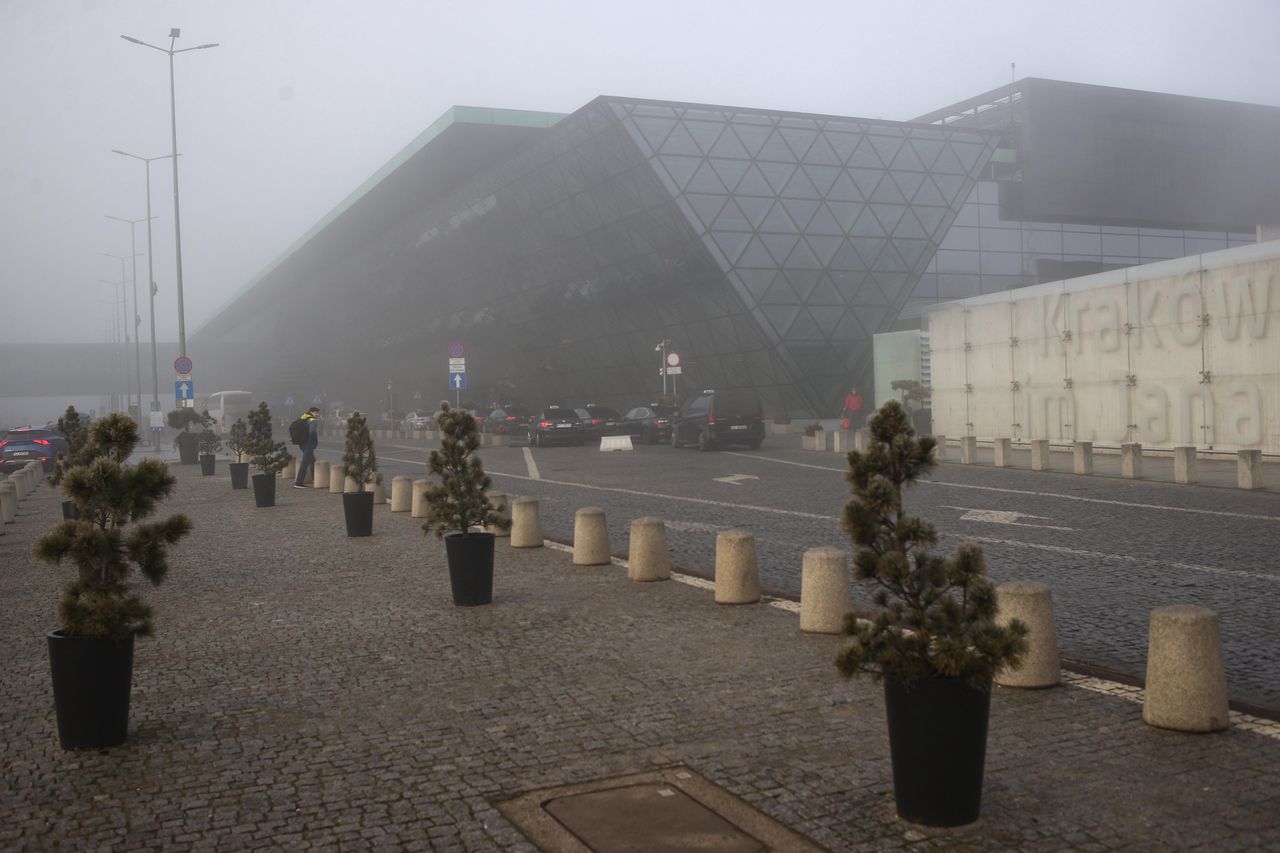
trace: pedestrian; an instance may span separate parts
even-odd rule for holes
[[[306,482],[309,475],[314,475],[315,451],[318,446],[319,408],[314,405],[296,421],[290,428],[290,437],[302,449],[302,455],[295,482],[294,488],[302,489],[307,487]],[[303,433],[300,425],[305,425],[305,436]]]
[[[858,430],[861,425],[861,412],[863,401],[856,386],[853,386],[844,401],[841,413],[842,421],[841,426],[844,431]]]

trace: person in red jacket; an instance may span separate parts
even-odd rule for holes
[[[857,389],[854,385],[844,400],[841,413],[843,430],[857,430],[861,425],[861,413],[863,401]]]

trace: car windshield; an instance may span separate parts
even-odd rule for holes
[[[542,412],[541,419],[550,421],[561,420],[576,420],[580,417],[574,409],[550,408]]]
[[[761,415],[762,407],[760,400],[752,392],[732,391],[723,391],[715,393],[714,404],[714,409],[717,415],[732,415],[752,417]]]

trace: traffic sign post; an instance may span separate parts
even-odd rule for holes
[[[175,373],[182,375],[190,374],[192,372],[193,362],[188,356],[179,356],[173,363]]]
[[[180,380],[175,382],[175,396],[179,405],[188,407],[194,405],[194,384],[189,377],[185,380]]]
[[[467,386],[466,381],[466,374],[462,372],[451,372],[449,375],[449,384],[452,389],[457,390],[465,390]]]

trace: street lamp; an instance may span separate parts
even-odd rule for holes
[[[169,36],[171,40],[170,48],[166,49],[127,35],[120,36],[127,41],[168,54],[170,75],[172,149],[175,234],[176,284],[179,327],[178,326],[180,356],[187,356],[184,312],[180,222],[178,166],[178,151],[176,131],[176,102],[174,76],[174,56],[179,53],[216,47],[218,43],[209,43],[179,50],[173,49],[180,32],[180,28],[172,28]]]
[[[156,217],[151,217],[150,174],[150,162],[175,156],[171,154],[147,158],[113,148],[111,152],[143,162],[145,167],[147,227],[147,245],[150,317],[150,334],[153,380],[153,397],[150,411],[160,411],[158,375],[158,364],[155,319],[155,299],[157,289],[154,278],[152,245],[151,220]],[[154,432],[156,449],[159,450],[159,431]]]
[[[124,256],[103,252],[103,256],[120,259],[121,265],[121,313],[122,327],[124,331],[126,378],[129,388],[129,399],[125,409],[127,414],[133,403],[133,395],[132,380],[129,376],[129,347],[130,339],[126,316],[128,307],[126,286],[127,276],[125,262],[130,260],[131,256]],[[140,412],[141,387],[138,387],[138,407]],[[132,258],[136,258],[136,253]]]
[[[123,311],[123,263],[122,265],[122,279],[118,281],[105,279],[98,279],[99,283],[110,284],[113,288],[113,293],[111,301],[111,327],[113,344],[121,343],[119,329],[123,328],[122,322],[123,314],[117,315],[117,306],[121,306]],[[129,376],[127,352],[127,344],[124,344],[124,370],[126,381],[126,389],[129,383]],[[114,410],[118,410],[115,400],[111,404]],[[114,392],[110,396],[117,399],[119,395]],[[129,403],[125,403],[126,411]]]
[[[661,353],[660,372],[663,384],[663,392],[664,397],[668,394],[667,387],[667,363],[666,359],[667,347],[671,344],[670,340],[665,338],[654,347],[654,351]]]
[[[131,220],[110,215],[104,215],[109,219],[122,222],[130,225],[131,243],[133,298],[133,305],[134,319],[132,324],[134,349],[135,386],[137,393],[137,418],[140,423],[142,419],[141,400],[142,395],[141,388],[140,355],[139,327],[141,320],[138,310],[137,297],[137,277],[136,258],[140,255],[136,251],[136,224],[148,220],[144,219]]]

